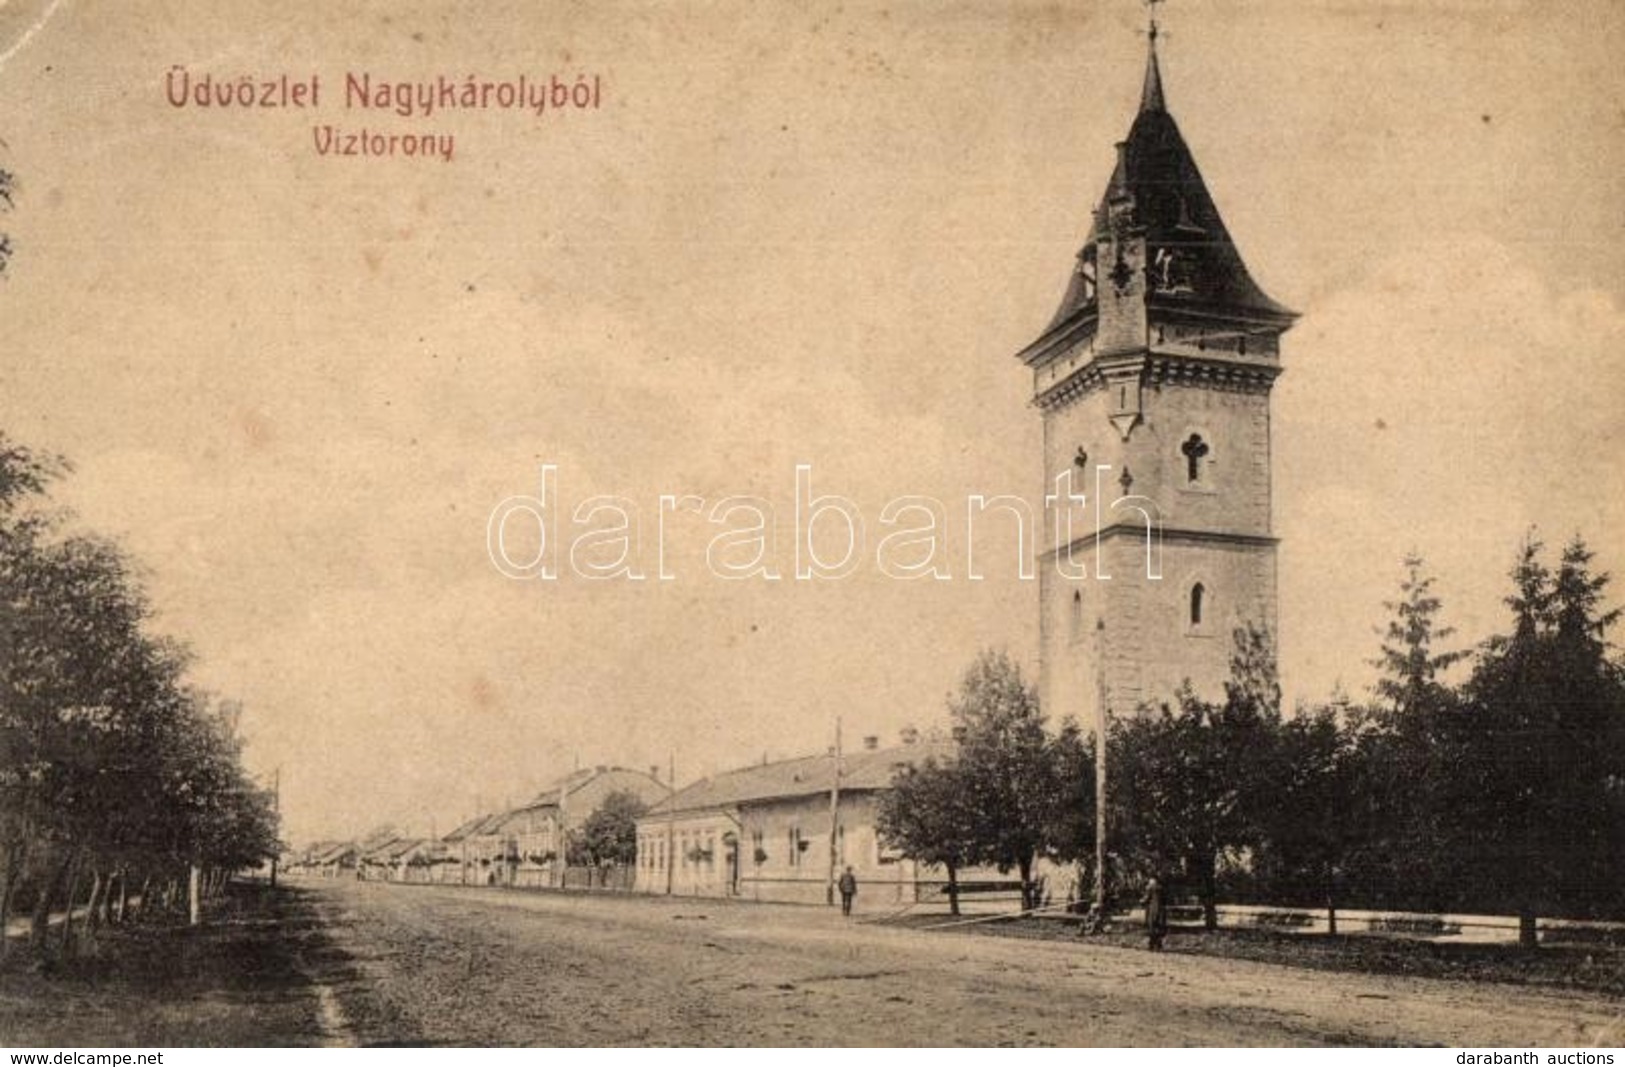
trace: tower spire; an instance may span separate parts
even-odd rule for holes
[[[1148,59],[1142,94],[1140,112],[1159,112],[1165,110],[1165,105],[1156,48],[1156,44],[1160,31],[1156,16],[1156,6],[1165,0],[1146,0],[1149,13],[1149,23],[1147,34],[1149,42]]]

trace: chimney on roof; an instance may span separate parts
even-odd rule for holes
[[[900,733],[900,739],[902,744],[911,746],[919,742],[919,730],[915,727],[911,725],[903,728]]]
[[[658,782],[660,779],[660,769],[658,765],[649,765],[649,776]]]
[[[596,765],[595,772],[600,774],[605,773],[608,771],[607,765]]]
[[[879,737],[875,735],[868,735],[863,737],[863,749],[866,751],[877,751],[879,744]]]

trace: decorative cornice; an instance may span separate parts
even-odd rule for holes
[[[1109,379],[1119,376],[1125,370],[1139,369],[1147,386],[1158,387],[1166,385],[1199,387],[1228,392],[1267,393],[1283,369],[1279,364],[1251,361],[1161,353],[1148,349],[1125,358],[1121,355],[1096,357],[1036,394],[1032,402],[1037,407],[1046,411],[1060,408],[1106,385]]]
[[[1238,547],[1261,548],[1274,548],[1281,542],[1276,536],[1163,526],[1158,531],[1160,541],[1193,544],[1224,544]],[[1146,526],[1142,523],[1119,523],[1105,527],[1097,533],[1090,532],[1071,540],[1068,544],[1049,549],[1037,558],[1042,562],[1048,562],[1061,552],[1069,548],[1075,551],[1093,545],[1097,540],[1104,541],[1125,537],[1142,540],[1146,537]]]
[[[1097,310],[1092,301],[1050,327],[1037,339],[1017,353],[1017,357],[1029,366],[1035,368],[1049,358],[1057,358],[1068,349],[1079,343],[1086,342],[1092,334],[1097,322]]]
[[[1195,386],[1226,391],[1254,393],[1267,392],[1283,369],[1279,364],[1151,353],[1147,361],[1147,384],[1158,387],[1165,384]]]
[[[1048,410],[1064,406],[1076,399],[1103,386],[1105,379],[1099,360],[1091,360],[1035,396],[1032,403],[1041,409]]]

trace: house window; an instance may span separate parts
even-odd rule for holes
[[[1203,583],[1197,582],[1191,586],[1189,601],[1189,625],[1194,629],[1202,628],[1206,606],[1207,592]]]
[[[1180,446],[1181,454],[1186,458],[1187,483],[1197,484],[1203,481],[1204,458],[1210,453],[1210,447],[1200,433],[1192,433]]]

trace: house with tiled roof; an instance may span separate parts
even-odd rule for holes
[[[921,740],[911,730],[907,743],[882,749],[874,737],[866,738],[858,751],[807,756],[739,768],[695,782],[655,805],[638,822],[638,853],[635,889],[649,893],[826,903],[834,875],[850,866],[859,882],[860,902],[866,906],[906,904],[915,899],[922,876],[915,864],[886,847],[876,829],[877,801],[900,771],[929,759],[950,759],[955,748],[950,741]]]
[[[671,791],[653,774],[609,765],[578,770],[542,789],[531,801],[512,809],[472,819],[442,839],[457,859],[458,880],[468,884],[559,887],[566,883],[567,841],[572,833],[613,793],[628,792],[649,805],[665,798]]]
[[[558,887],[566,884],[569,838],[612,793],[629,793],[647,805],[664,800],[672,791],[653,774],[609,765],[578,770],[542,790],[530,803],[513,811],[504,827],[512,839],[518,863],[514,871],[514,884]]]
[[[352,842],[333,842],[316,849],[309,858],[304,869],[320,877],[331,878],[351,875],[356,870],[361,853],[360,848]]]
[[[501,871],[506,868],[507,842],[498,831],[509,813],[499,812],[475,816],[448,833],[442,841],[456,861],[453,869],[455,876],[446,880],[471,885],[497,884]]]
[[[398,882],[414,881],[425,882],[433,879],[432,866],[449,860],[449,852],[442,842],[419,838],[401,837],[387,840],[363,852],[359,858],[358,869],[362,879]]]

